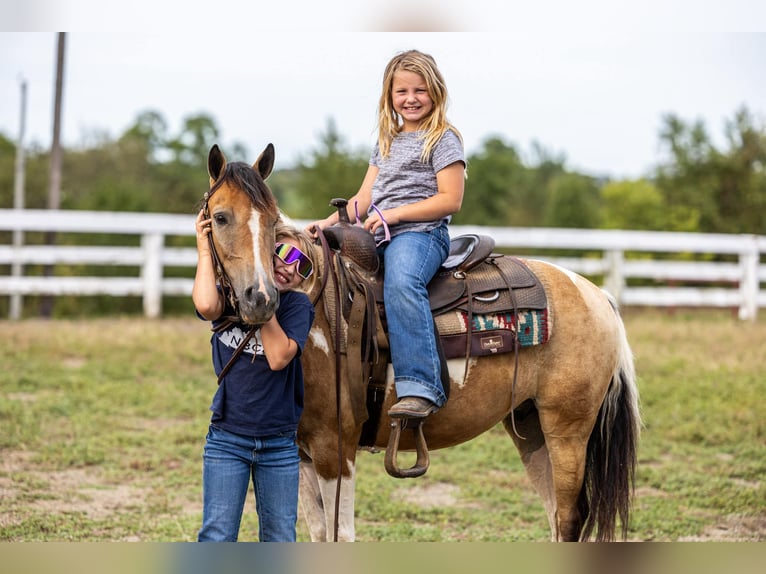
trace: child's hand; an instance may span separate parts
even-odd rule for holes
[[[364,222],[364,228],[368,231],[374,234],[379,228],[387,226],[395,225],[400,222],[398,215],[395,209],[381,211],[376,210],[367,217]]]
[[[324,219],[313,222],[306,226],[304,230],[305,232],[315,239],[318,238],[319,231],[324,229],[334,224],[330,217]]]
[[[196,218],[195,225],[196,230],[197,248],[200,253],[205,252],[209,253],[210,249],[208,236],[211,231],[211,219],[205,218],[204,210],[200,210]]]

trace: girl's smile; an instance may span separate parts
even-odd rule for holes
[[[434,107],[433,102],[429,94],[425,79],[418,73],[402,70],[394,73],[392,88],[392,104],[396,112],[403,118],[403,132],[417,131],[420,125],[431,113]]]
[[[286,238],[277,243],[277,253],[273,256],[275,278],[279,291],[284,291],[297,288],[304,278],[298,272],[299,259],[293,260],[287,255],[287,260],[293,262],[287,263],[280,256],[279,248],[286,245],[296,247],[301,257],[305,257],[300,250],[300,246],[298,242],[291,238]]]

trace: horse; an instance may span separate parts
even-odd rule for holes
[[[447,404],[418,427],[422,435],[406,433],[396,436],[400,450],[420,450],[419,440],[424,440],[430,449],[446,448],[469,441],[501,423],[517,449],[531,483],[542,500],[553,541],[615,541],[620,521],[622,539],[627,538],[634,484],[641,419],[633,356],[615,300],[605,291],[578,274],[542,260],[522,259],[522,263],[538,278],[545,291],[554,327],[546,344],[514,348],[514,352],[444,360],[450,388]],[[342,344],[336,322],[322,297],[333,283],[334,252],[320,240],[311,255],[317,277],[309,294],[316,307],[315,319],[301,357],[304,366],[305,404],[298,431],[300,452],[300,506],[312,541],[351,541],[355,540],[354,512],[355,465],[363,427],[373,413],[367,408],[365,383],[346,376],[351,368],[356,374],[360,358],[337,352]],[[277,220],[272,208],[263,209],[231,181],[216,190],[214,213],[227,213],[227,220],[241,228],[236,239],[220,240],[221,227],[214,225],[212,234],[236,299],[246,298],[253,285],[269,292],[274,280],[261,271],[270,269],[272,255],[263,243],[271,239],[263,226]],[[388,364],[379,425],[372,436],[371,450],[386,449],[397,427],[385,414],[396,399],[392,369]],[[215,145],[207,163],[212,183],[221,172],[222,155]],[[244,322],[262,321],[274,308],[266,308],[261,318],[240,310]],[[244,279],[254,270],[262,270],[251,280]],[[261,233],[259,241],[252,240],[253,229]],[[259,168],[260,158],[253,169],[260,174],[266,173]],[[259,226],[245,223],[260,220]]]

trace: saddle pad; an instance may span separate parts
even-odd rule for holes
[[[472,336],[471,355],[496,354],[514,351],[513,339],[518,336],[519,346],[523,348],[547,343],[551,334],[552,322],[548,309],[519,309],[519,334],[516,333],[516,322],[513,312],[508,311],[502,313],[473,315],[471,329]],[[468,322],[467,314],[458,310],[435,317],[436,323],[447,358],[464,357],[466,353]]]

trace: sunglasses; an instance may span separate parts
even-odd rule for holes
[[[288,266],[298,261],[297,270],[298,275],[306,280],[313,272],[313,264],[310,258],[298,248],[286,243],[277,243],[275,249],[275,255]]]

